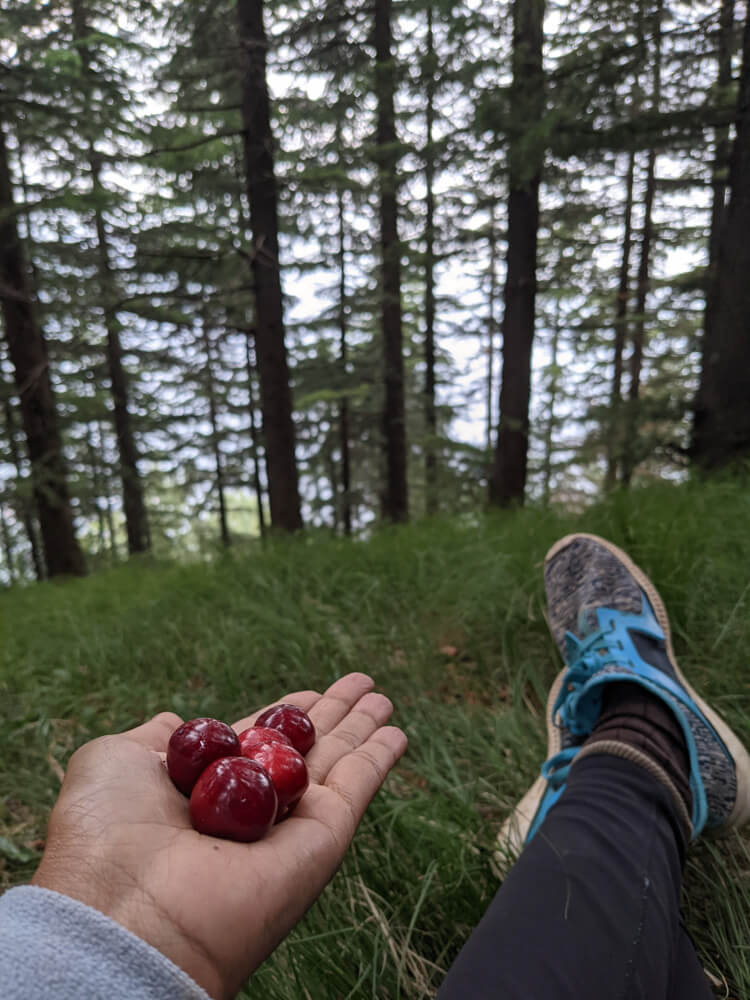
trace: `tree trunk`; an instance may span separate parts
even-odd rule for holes
[[[425,229],[425,393],[424,401],[425,415],[425,494],[427,514],[434,514],[438,509],[437,427],[435,389],[435,286],[434,275],[435,253],[434,249],[435,235],[434,217],[435,211],[434,184],[435,171],[434,136],[436,73],[432,5],[427,6],[427,47],[423,69],[426,103],[426,144],[424,152],[424,163],[426,190],[425,205],[426,214]]]
[[[750,8],[746,18],[743,41],[743,57],[738,96],[735,138],[730,160],[730,195],[727,209],[723,210],[724,197],[715,186],[712,225],[712,253],[716,263],[710,265],[700,381],[695,406],[691,451],[693,462],[707,473],[750,455],[750,371],[747,360],[750,348],[750,246],[747,235],[750,230]],[[720,79],[727,82],[731,69],[722,53],[720,65]],[[722,36],[728,13],[722,6]],[[717,135],[717,162],[721,152]]]
[[[653,237],[653,205],[656,187],[655,177],[656,151],[652,148],[648,151],[643,219],[637,286],[636,314],[634,318],[628,396],[627,415],[622,453],[621,484],[628,488],[639,459],[640,403],[640,389],[645,338],[647,300],[650,284],[650,260]],[[654,61],[652,110],[658,113],[661,101],[661,70],[663,1],[659,1],[654,13]]]
[[[248,381],[248,405],[250,420],[250,427],[252,456],[254,475],[254,488],[258,510],[259,528],[261,539],[265,539],[266,531],[260,460],[259,456],[257,427],[255,420],[255,401],[253,387],[255,368],[253,361],[250,342],[252,333],[246,332],[246,362]]]
[[[386,482],[383,494],[383,518],[396,522],[408,520],[407,450],[406,439],[402,340],[401,285],[401,249],[398,236],[397,217],[397,167],[399,155],[395,125],[394,100],[395,82],[391,26],[392,0],[374,0],[374,28],[376,53],[375,84],[377,111],[376,157],[379,173],[380,199],[381,279],[381,319],[383,336],[385,397],[383,418],[386,467]]]
[[[715,129],[715,152],[712,181],[713,193],[709,240],[709,265],[707,279],[707,286],[710,290],[715,282],[718,260],[720,234],[726,211],[727,177],[729,161],[731,153],[730,131],[728,125]],[[717,83],[720,94],[724,97],[732,84],[732,62],[734,31],[735,0],[722,0],[718,38],[718,66]],[[706,322],[710,320],[710,310],[707,303],[706,312]]]
[[[26,491],[26,486],[16,435],[15,421],[11,399],[7,395],[4,402],[6,429],[8,437],[10,458],[16,472],[16,488],[22,521],[29,543],[36,579],[41,582],[45,577],[45,568],[42,554],[39,547],[33,507],[33,500]]]
[[[105,437],[101,422],[97,422],[99,453],[103,465],[102,474],[102,482],[104,497],[104,511],[109,537],[109,546],[113,562],[117,561],[119,557],[111,500],[110,478],[106,456]],[[149,530],[149,550],[151,547],[151,539]]]
[[[32,217],[29,205],[31,201],[27,177],[24,166],[23,153],[20,136],[16,132],[16,138],[18,150],[18,161],[20,185],[25,209],[20,215],[25,219],[25,234],[20,234],[24,248],[33,287],[38,287],[38,274],[33,252]]]
[[[263,0],[238,0],[237,6],[241,52],[243,137],[248,196],[254,244],[252,267],[256,307],[255,347],[260,381],[261,405],[272,528],[292,532],[302,529],[295,449],[295,435],[284,328],[278,242],[277,200],[266,71],[267,42],[263,22]]]
[[[4,504],[0,503],[0,531],[2,538],[3,552],[8,571],[9,582],[12,586],[16,581],[17,577],[15,565],[15,554],[9,528],[7,523]]]
[[[330,431],[326,433],[324,447],[331,489],[332,523],[332,533],[337,536],[339,524],[339,509],[338,500],[340,489],[338,480],[337,467],[335,456],[335,429],[337,425],[336,411],[332,404],[327,409],[327,420]]]
[[[508,242],[503,325],[503,366],[500,397],[500,421],[490,491],[490,503],[501,506],[523,503],[527,470],[531,361],[535,314],[537,232],[539,215],[539,189],[544,153],[539,136],[535,136],[544,114],[543,25],[545,0],[513,0],[513,78],[510,96],[515,118],[509,146]]]
[[[5,333],[14,370],[16,388],[20,399],[23,424],[28,444],[36,500],[49,576],[68,574],[85,575],[84,556],[76,538],[67,484],[67,470],[58,423],[54,393],[50,377],[46,343],[34,315],[26,265],[18,233],[4,129],[0,125],[0,301],[4,319]]]
[[[105,326],[107,335],[106,356],[113,403],[114,428],[117,442],[128,546],[130,555],[149,551],[150,540],[142,480],[138,467],[139,456],[133,432],[129,403],[129,378],[123,363],[123,352],[119,333],[120,325],[111,304],[114,300],[114,290],[105,225],[101,211],[97,208],[95,215],[98,246],[100,278],[103,294]],[[94,189],[100,189],[98,165],[92,154],[91,171]]]
[[[89,137],[88,146],[89,167],[94,198],[94,218],[97,242],[99,281],[106,333],[106,358],[112,394],[114,425],[118,449],[129,554],[145,553],[149,547],[149,532],[142,480],[138,468],[138,451],[133,432],[129,403],[129,379],[124,365],[119,323],[115,306],[118,297],[115,277],[112,268],[109,241],[102,210],[101,157],[95,147],[93,140]],[[90,53],[85,41],[90,34],[85,3],[81,0],[73,0],[72,9],[73,32],[81,62],[83,77],[93,85],[94,80],[90,65]]]
[[[650,283],[650,258],[653,230],[652,217],[655,188],[655,171],[656,153],[651,149],[648,154],[644,206],[644,213],[637,283],[636,313],[633,324],[632,349],[629,365],[630,373],[626,427],[622,451],[621,484],[629,486],[638,461],[639,413],[639,402],[645,333],[647,299]]]
[[[554,444],[555,410],[558,388],[557,364],[560,329],[560,300],[558,296],[555,303],[555,310],[553,326],[552,354],[551,361],[552,374],[548,404],[547,422],[545,432],[543,470],[543,504],[545,508],[549,506],[551,491],[552,467],[552,457]]]
[[[40,549],[35,518],[33,497],[26,493],[21,461],[16,440],[13,408],[10,398],[5,398],[5,413],[11,456],[16,472],[16,482],[23,524],[29,543],[36,578],[39,583],[46,577],[43,555]],[[17,135],[19,177],[25,210],[18,215],[25,219],[25,234],[19,233],[22,249],[26,256],[32,287],[38,287],[38,275],[33,252],[33,235],[28,182],[24,166],[23,152],[20,137]]]
[[[86,430],[86,445],[88,453],[91,470],[94,494],[93,503],[97,518],[98,534],[98,544],[99,542],[98,554],[101,554],[105,548],[105,522],[104,513],[100,505],[99,500],[102,492],[101,487],[101,478],[99,470],[99,463],[91,432],[91,427],[87,423]]]
[[[257,367],[253,353],[251,342],[255,335],[254,328],[237,330],[245,335],[246,367],[248,383],[248,408],[250,423],[251,456],[253,465],[253,486],[257,506],[260,538],[264,542],[266,535],[266,524],[263,493],[263,483],[261,475],[261,463],[258,428],[256,424],[256,410],[254,384]],[[245,205],[246,194],[240,193],[237,206],[242,227],[242,238],[247,239],[251,229],[249,218],[249,206]],[[242,154],[241,149],[233,155],[233,170],[239,185],[243,182],[240,162]]]
[[[609,493],[615,486],[617,481],[617,472],[622,453],[622,436],[621,429],[623,356],[628,330],[627,324],[630,282],[630,260],[632,248],[632,221],[634,193],[635,154],[632,150],[629,155],[626,179],[626,194],[624,216],[624,229],[622,253],[619,275],[614,332],[614,344],[613,375],[610,402],[610,409],[607,445],[607,466],[605,488]]]
[[[497,285],[496,278],[497,256],[497,237],[495,211],[497,203],[493,200],[490,205],[489,254],[489,304],[488,327],[488,352],[486,382],[487,400],[486,423],[486,449],[490,468],[488,476],[488,481],[491,477],[491,466],[492,442],[495,429],[493,416],[494,382],[494,351],[496,324],[496,315]]]
[[[202,319],[202,336],[204,349],[206,353],[205,374],[205,385],[209,408],[209,417],[211,428],[211,443],[215,466],[215,480],[218,497],[221,541],[224,547],[230,547],[231,540],[228,528],[225,494],[224,473],[220,445],[220,434],[218,425],[217,408],[213,368],[212,347],[206,321]]]
[[[344,394],[340,398],[338,413],[339,444],[341,456],[341,483],[340,487],[341,513],[344,535],[349,537],[352,532],[351,476],[350,459],[349,401],[345,392],[348,382],[348,347],[347,343],[348,327],[346,311],[347,300],[346,285],[345,228],[345,217],[343,193],[340,181],[337,186],[338,240],[338,250],[337,254],[339,277],[338,300],[339,350],[339,363]],[[341,119],[337,117],[336,125],[337,135],[337,149],[342,150]]]

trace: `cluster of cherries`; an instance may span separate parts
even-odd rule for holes
[[[238,735],[227,723],[211,718],[197,718],[184,723],[173,732],[168,745],[166,762],[169,775],[178,789],[190,799],[190,815],[192,826],[200,833],[246,842],[259,840],[295,807],[308,787],[309,779],[304,756],[315,743],[315,728],[307,714],[295,705],[281,704],[268,709],[258,717],[256,724]]]

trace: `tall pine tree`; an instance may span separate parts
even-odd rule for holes
[[[18,232],[9,158],[4,127],[0,119],[0,295],[5,335],[12,363],[32,468],[34,490],[48,575],[83,575],[86,571],[84,558],[76,537],[67,482],[67,470],[49,367],[47,347],[43,334],[34,314],[33,299],[28,270]]]
[[[704,470],[710,471],[750,457],[750,367],[747,362],[750,351],[750,230],[750,7],[748,7],[743,36],[743,52],[735,124],[736,131],[730,166],[730,198],[719,236],[718,267],[714,276],[715,288],[709,296],[710,317],[707,327],[711,334],[704,344],[700,382],[695,409],[692,450],[695,461]]]
[[[526,483],[531,383],[531,359],[535,317],[537,234],[539,215],[539,189],[544,156],[544,143],[541,126],[545,108],[545,86],[543,64],[543,29],[545,6],[544,0],[513,0],[513,80],[509,95],[513,117],[509,148],[508,241],[503,326],[503,366],[500,396],[500,421],[490,488],[490,502],[502,506],[523,502]]]
[[[259,375],[272,527],[295,532],[302,527],[297,473],[292,402],[284,329],[278,235],[277,197],[266,70],[267,40],[263,20],[263,0],[238,0],[237,7],[241,55],[243,136],[247,189],[254,243],[252,260],[255,300],[255,346]]]
[[[383,516],[392,521],[405,521],[408,515],[407,456],[401,293],[401,247],[398,234],[398,170],[399,150],[395,125],[394,95],[395,91],[395,70],[392,34],[392,0],[374,0],[375,67],[375,92],[378,110],[376,138],[380,193],[381,279],[381,315],[383,343],[385,394],[383,415],[386,467],[386,480],[383,491]]]

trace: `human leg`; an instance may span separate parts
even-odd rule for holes
[[[679,981],[685,997],[710,995],[693,950],[679,924],[679,881],[686,841],[706,827],[737,826],[750,819],[750,758],[732,731],[692,690],[676,665],[665,608],[651,581],[617,548],[596,536],[577,535],[561,540],[544,561],[550,628],[567,664],[552,688],[548,708],[549,761],[500,834],[503,849],[515,852],[526,845],[519,861],[446,980],[440,1000],[461,996],[580,996],[665,997]],[[549,897],[563,910],[564,921],[551,919]],[[578,907],[575,921],[570,922],[573,885]],[[618,976],[622,992],[612,992]]]
[[[666,1000],[703,1000],[703,997],[713,1000],[714,993],[709,984],[692,940],[687,931],[682,927],[679,936],[676,955],[672,968],[672,979]],[[698,988],[704,992],[697,992]]]
[[[502,998],[506,1000],[667,1000],[671,995],[686,1000],[709,1000],[711,993],[696,956],[690,953],[691,945],[679,921],[680,883],[685,837],[669,791],[637,764],[611,756],[595,755],[571,768],[565,791],[513,866],[483,919],[463,949],[438,994],[438,1000]],[[669,994],[677,981],[681,992]]]

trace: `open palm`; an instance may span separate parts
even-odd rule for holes
[[[233,997],[244,981],[299,920],[337,870],[367,805],[407,746],[401,730],[386,725],[393,708],[386,696],[372,693],[373,680],[356,672],[341,678],[322,695],[312,691],[291,693],[282,698],[308,711],[316,727],[317,741],[307,757],[311,783],[296,811],[258,843],[241,844],[197,834],[190,825],[187,799],[175,789],[166,773],[164,757],[169,737],[181,720],[168,712],[133,730],[87,743],[72,758],[50,822],[46,852],[34,879],[35,884],[67,894],[99,909],[164,953],[215,998]],[[258,712],[235,723],[237,732],[253,724]]]

